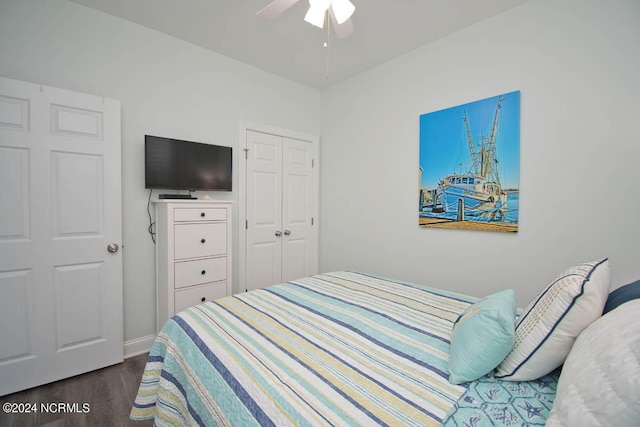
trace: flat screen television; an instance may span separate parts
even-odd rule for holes
[[[232,148],[228,147],[161,137],[145,135],[145,189],[156,189],[226,191],[232,191]]]

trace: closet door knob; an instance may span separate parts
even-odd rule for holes
[[[203,239],[205,238],[201,239],[201,243],[205,244],[203,243],[205,243],[205,239]]]
[[[280,237],[282,234],[282,232],[278,230],[278,231],[275,232],[275,236],[278,237]]]
[[[289,230],[285,230],[284,233],[285,236],[289,236],[291,233],[291,231]]]

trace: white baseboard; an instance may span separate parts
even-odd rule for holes
[[[154,335],[151,335],[127,341],[124,344],[124,357],[125,359],[149,352],[151,348],[156,337],[155,333]]]

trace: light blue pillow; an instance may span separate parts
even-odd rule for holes
[[[476,380],[490,372],[501,363],[511,349],[514,343],[516,307],[514,290],[509,289],[491,295],[471,305],[460,315],[453,328],[450,347],[449,374],[449,382],[456,384],[460,384]]]

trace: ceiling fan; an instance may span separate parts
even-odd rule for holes
[[[349,36],[354,32],[354,28],[350,18],[354,11],[355,7],[350,0],[309,0],[310,6],[305,16],[304,20],[314,26],[328,30],[328,21],[331,20],[337,37],[342,38]],[[268,5],[256,13],[256,16],[266,19],[273,19],[298,2],[300,0],[273,0]]]

